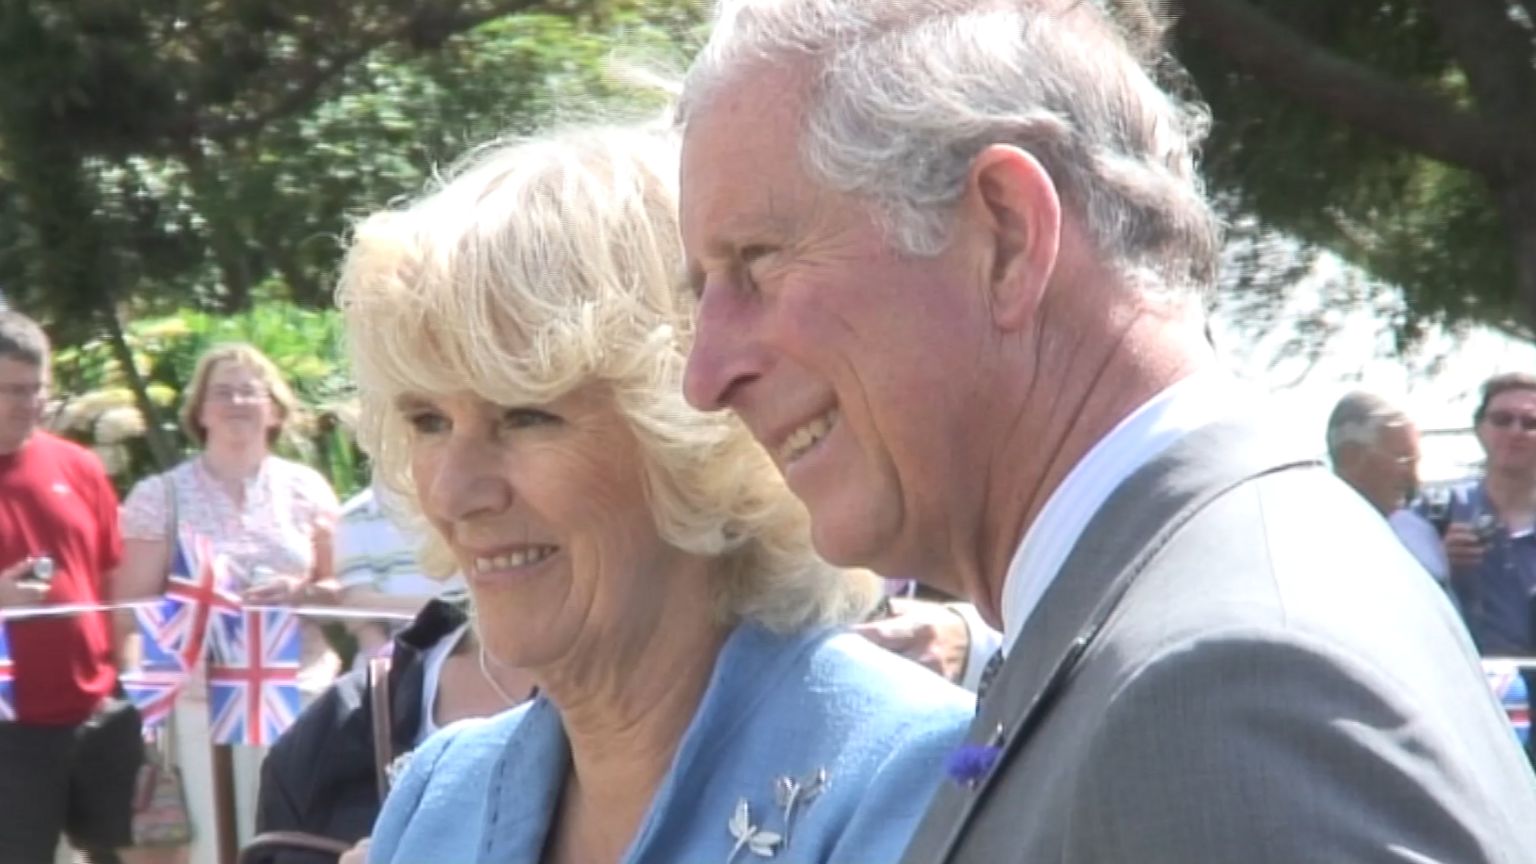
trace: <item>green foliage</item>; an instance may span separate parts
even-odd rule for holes
[[[613,40],[582,30],[570,20],[546,15],[525,15],[498,21],[451,40],[433,54],[413,57],[397,47],[381,50],[353,67],[335,96],[318,104],[313,111],[271,125],[255,137],[210,158],[210,170],[218,176],[219,200],[204,199],[199,206],[233,223],[252,271],[277,278],[275,289],[299,303],[318,306],[328,304],[330,277],[350,218],[420,190],[435,168],[451,162],[475,145],[502,134],[527,133],[568,105],[598,105],[612,100],[613,86],[601,78],[602,62],[612,48]]]
[[[1459,55],[1425,0],[1382,0],[1372,3],[1336,3],[1329,0],[1230,0],[1187,5],[1173,46],[1213,111],[1214,122],[1204,161],[1213,184],[1240,212],[1257,216],[1264,225],[1336,253],[1401,291],[1409,309],[1398,323],[1409,340],[1429,322],[1484,323],[1528,333],[1536,314],[1531,293],[1522,294],[1517,263],[1520,231],[1513,218],[1536,220],[1536,213],[1503,212],[1495,195],[1503,180],[1426,154],[1417,142],[1391,137],[1371,111],[1396,109],[1369,97],[1370,90],[1432,97],[1493,140],[1522,138],[1521,122],[1485,99],[1494,88],[1486,83],[1480,93],[1468,84],[1465,53]],[[1303,95],[1276,78],[1299,79],[1283,70],[1256,71],[1234,58],[1245,56],[1241,41],[1278,44],[1287,36],[1300,38],[1307,48],[1293,56],[1295,63],[1350,64],[1371,80],[1336,74],[1332,86],[1316,85]],[[1271,18],[1263,36],[1202,29],[1202,16],[1217,9],[1256,9]],[[1526,71],[1536,65],[1536,43],[1511,2],[1508,22],[1527,43]],[[1509,159],[1511,175],[1536,185],[1536,160],[1517,172]],[[1527,85],[1521,75],[1496,84],[1516,94]],[[1524,92],[1524,104],[1536,113],[1536,92]],[[1489,26],[1488,52],[1500,29]]]
[[[347,386],[334,315],[315,311],[329,307],[333,272],[350,219],[420,190],[433,171],[487,138],[622,105],[647,112],[661,103],[635,95],[607,74],[607,57],[620,46],[675,68],[701,37],[702,5],[688,0],[350,0],[344,3],[296,4],[272,0],[0,0],[0,289],[10,302],[44,323],[55,340],[57,392],[74,395],[57,415],[69,435],[98,444],[124,485],[152,468],[140,405],[156,406],[161,419],[153,430],[162,463],[188,448],[173,418],[197,357],[208,345],[232,339],[250,341],[272,356],[319,419],[287,444],[292,454],[320,466],[343,494],[365,482],[359,455],[334,418]],[[146,379],[138,395],[127,363]],[[113,338],[115,322],[125,320],[121,342]]]
[[[133,5],[96,0],[0,0],[0,291],[50,327],[60,345],[97,337],[106,310],[115,307],[127,318],[163,315],[179,309],[237,313],[266,296],[318,309],[328,305],[336,258],[351,218],[419,190],[433,170],[496,134],[526,132],[551,118],[632,99],[605,73],[606,58],[620,45],[677,63],[700,33],[701,5],[685,0],[571,0],[539,4],[522,0],[375,0],[298,6],[276,0],[151,0]],[[44,264],[60,260],[91,263],[94,271],[75,275],[67,291]],[[54,244],[45,243],[48,224],[77,227]],[[74,189],[65,213],[51,193]]]
[[[250,342],[272,359],[305,407],[308,415],[288,424],[278,451],[319,468],[343,496],[367,484],[364,463],[338,417],[343,413],[352,388],[343,357],[338,313],[305,309],[283,302],[264,302],[237,316],[217,316],[190,309],[166,317],[141,319],[129,325],[124,332],[138,367],[148,380],[150,398],[162,411],[163,429],[176,440],[183,456],[195,449],[175,421],[199,357],[212,346],[229,342]],[[55,392],[62,396],[52,424],[68,436],[97,447],[122,489],[153,469],[143,439],[144,418],[134,405],[122,366],[105,340],[94,340],[57,350],[54,357]]]

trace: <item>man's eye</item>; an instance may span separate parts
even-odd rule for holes
[[[536,408],[519,407],[506,410],[502,416],[502,425],[507,428],[517,429],[556,424],[562,422],[558,416]]]
[[[742,277],[752,290],[757,290],[762,284],[770,265],[774,259],[775,249],[762,245],[744,247],[740,253],[740,270]]]

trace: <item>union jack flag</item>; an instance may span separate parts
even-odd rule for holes
[[[1503,706],[1514,732],[1522,745],[1528,745],[1531,733],[1530,696],[1518,663],[1499,660],[1484,660],[1483,667],[1490,687]]]
[[[184,531],[179,537],[173,551],[172,566],[163,596],[154,604],[139,607],[135,610],[143,648],[142,667],[137,670],[123,674],[120,679],[126,693],[140,710],[146,727],[156,727],[167,718],[192,669],[204,653],[210,618],[216,609],[238,609],[239,599],[221,589],[224,579],[222,559],[214,554],[207,538]]]
[[[15,719],[13,681],[14,683],[14,672],[3,622],[0,622],[0,721],[10,721]]]
[[[147,667],[121,674],[120,681],[127,696],[140,711],[143,725],[147,729],[159,726],[170,716],[176,699],[188,679],[187,671],[180,668],[152,668]]]
[[[146,668],[166,670],[174,668],[189,670],[203,657],[210,619],[215,610],[239,610],[240,598],[226,590],[227,578],[221,556],[214,555],[208,538],[186,532],[177,541],[163,597],[157,604],[137,608],[137,615],[145,651],[144,664]]]
[[[300,663],[299,619],[290,611],[279,609],[250,609],[234,612],[218,609],[211,633],[212,645],[208,673],[211,738],[218,744],[270,745],[292,724],[301,707],[298,679]]]

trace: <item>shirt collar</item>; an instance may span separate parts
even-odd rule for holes
[[[1010,651],[1021,631],[1095,513],[1123,481],[1187,433],[1230,415],[1238,384],[1224,372],[1210,371],[1193,374],[1167,387],[1126,417],[1076,464],[1052,495],[1026,532],[1009,565],[1002,592],[1001,613],[1004,624],[1003,653]]]

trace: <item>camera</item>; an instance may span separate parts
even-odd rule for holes
[[[1491,513],[1480,513],[1473,521],[1471,526],[1479,542],[1485,545],[1491,543],[1498,535],[1500,528],[1497,517]]]
[[[21,581],[31,581],[46,584],[50,584],[55,572],[55,565],[50,556],[44,555],[32,558],[29,572],[21,577]]]

